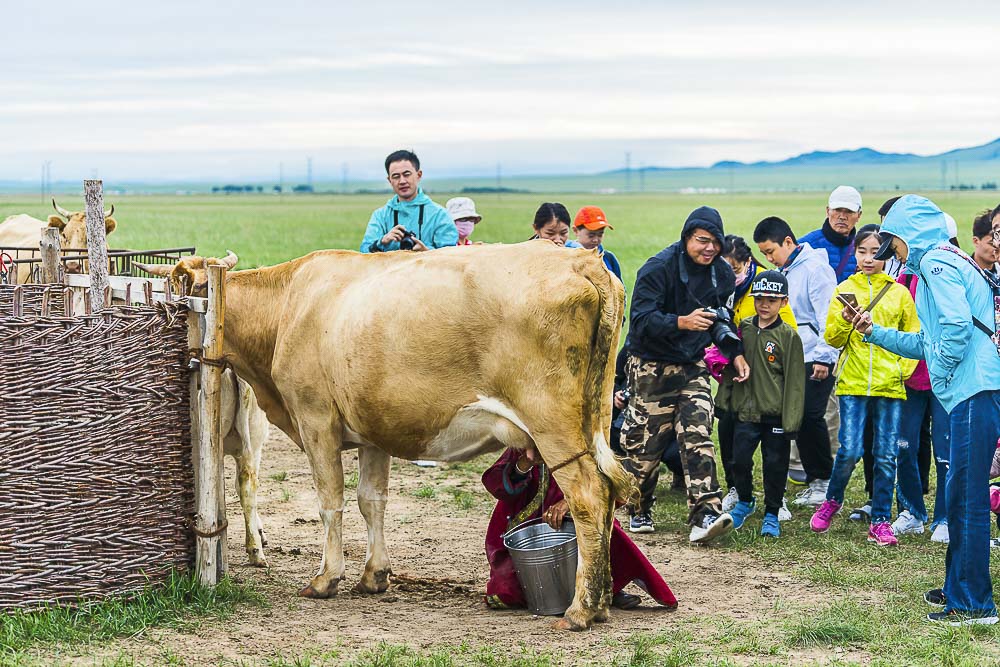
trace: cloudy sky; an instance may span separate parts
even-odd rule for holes
[[[841,3],[761,2],[568,2],[343,2],[260,1],[84,2],[7,0],[0,56],[0,179],[37,179],[42,160],[50,160],[57,181],[99,175],[106,179],[276,179],[281,161],[288,179],[302,177],[306,156],[314,157],[314,177],[339,181],[345,164],[351,178],[379,178],[383,155],[399,146],[416,148],[428,174],[492,174],[500,162],[505,173],[564,173],[618,168],[629,150],[633,165],[707,165],[722,159],[778,159],[813,149],[834,150],[869,146],[880,150],[927,153],[984,143],[1000,136],[1000,47],[995,34],[1000,2],[845,2]]]

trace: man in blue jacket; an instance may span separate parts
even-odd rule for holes
[[[799,243],[808,243],[813,249],[822,249],[826,251],[829,263],[836,275],[836,280],[838,284],[855,273],[857,266],[854,250],[854,239],[856,235],[856,227],[862,215],[862,199],[860,194],[854,187],[842,185],[834,189],[829,198],[826,210],[827,216],[822,227],[799,238]]]
[[[412,151],[400,150],[389,155],[385,161],[387,178],[395,194],[384,206],[373,212],[359,250],[364,253],[389,251],[403,249],[422,251],[456,245],[458,241],[457,228],[445,209],[431,200],[418,186],[422,176],[419,159]]]
[[[950,416],[951,459],[946,482],[947,508],[950,539],[946,557],[944,588],[928,591],[924,597],[930,605],[944,607],[943,611],[930,614],[927,618],[952,625],[993,624],[998,621],[990,577],[990,530],[988,480],[990,466],[1000,431],[1000,347],[996,333],[1000,288],[994,278],[982,271],[968,255],[950,244],[944,214],[927,198],[906,194],[891,208],[882,225],[883,245],[875,259],[883,259],[893,254],[921,279],[916,290],[916,306],[922,329],[914,334],[873,325],[869,312],[854,317],[855,327],[871,342],[904,357],[926,360],[933,391]]]

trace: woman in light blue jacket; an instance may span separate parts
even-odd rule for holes
[[[950,245],[943,212],[927,198],[906,194],[891,208],[880,231],[890,236],[877,256],[881,260],[893,254],[921,279],[916,291],[916,306],[922,330],[914,334],[873,325],[868,312],[855,318],[856,328],[866,336],[866,340],[903,356],[927,361],[933,392],[950,415],[951,459],[946,484],[949,537],[944,588],[928,591],[924,597],[930,605],[945,607],[943,612],[930,614],[928,619],[956,625],[997,623],[998,619],[990,577],[990,532],[988,476],[1000,429],[1000,352],[995,336],[1000,290],[964,252]]]

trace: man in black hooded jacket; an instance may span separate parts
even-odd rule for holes
[[[628,386],[631,396],[621,434],[621,447],[627,454],[624,466],[637,477],[642,499],[630,508],[630,532],[652,532],[654,528],[651,514],[662,451],[676,434],[687,483],[691,542],[703,543],[731,529],[733,519],[722,511],[711,432],[714,413],[709,376],[704,360],[704,349],[714,341],[710,331],[717,323],[716,317],[703,309],[731,308],[736,276],[721,255],[724,233],[721,215],[711,207],[700,207],[690,214],[682,230],[681,239],[648,260],[637,274],[630,311],[630,354],[628,364]],[[721,351],[734,361],[738,382],[750,375],[739,341],[735,337],[722,342]]]

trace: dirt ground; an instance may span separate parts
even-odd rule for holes
[[[494,612],[487,609],[481,598],[488,575],[483,538],[492,506],[475,473],[467,466],[426,469],[394,460],[386,522],[386,534],[394,577],[388,593],[368,597],[350,591],[362,572],[366,548],[366,530],[349,480],[343,527],[348,576],[336,598],[317,602],[295,596],[319,565],[321,532],[312,480],[304,453],[273,427],[264,455],[259,501],[268,541],[268,569],[249,568],[244,550],[242,514],[233,486],[233,463],[227,459],[230,571],[236,579],[250,582],[269,599],[270,608],[244,606],[226,621],[206,621],[193,634],[159,629],[144,636],[103,647],[101,653],[133,655],[137,662],[157,662],[172,654],[189,664],[217,664],[224,660],[265,662],[277,655],[290,659],[305,654],[337,650],[345,659],[382,641],[428,650],[438,646],[487,645],[513,650],[522,644],[539,653],[550,653],[571,662],[609,663],[623,650],[612,640],[623,640],[634,633],[690,626],[706,617],[753,621],[767,617],[794,586],[796,604],[818,605],[827,598],[823,591],[786,573],[766,570],[744,556],[688,546],[678,535],[639,535],[637,541],[680,599],[679,609],[672,612],[651,605],[649,597],[638,610],[614,611],[610,622],[583,633],[558,633],[550,630],[551,618],[536,617],[525,611]],[[353,452],[344,463],[349,479],[357,467]],[[423,487],[434,488],[434,497],[422,497],[416,491]]]

